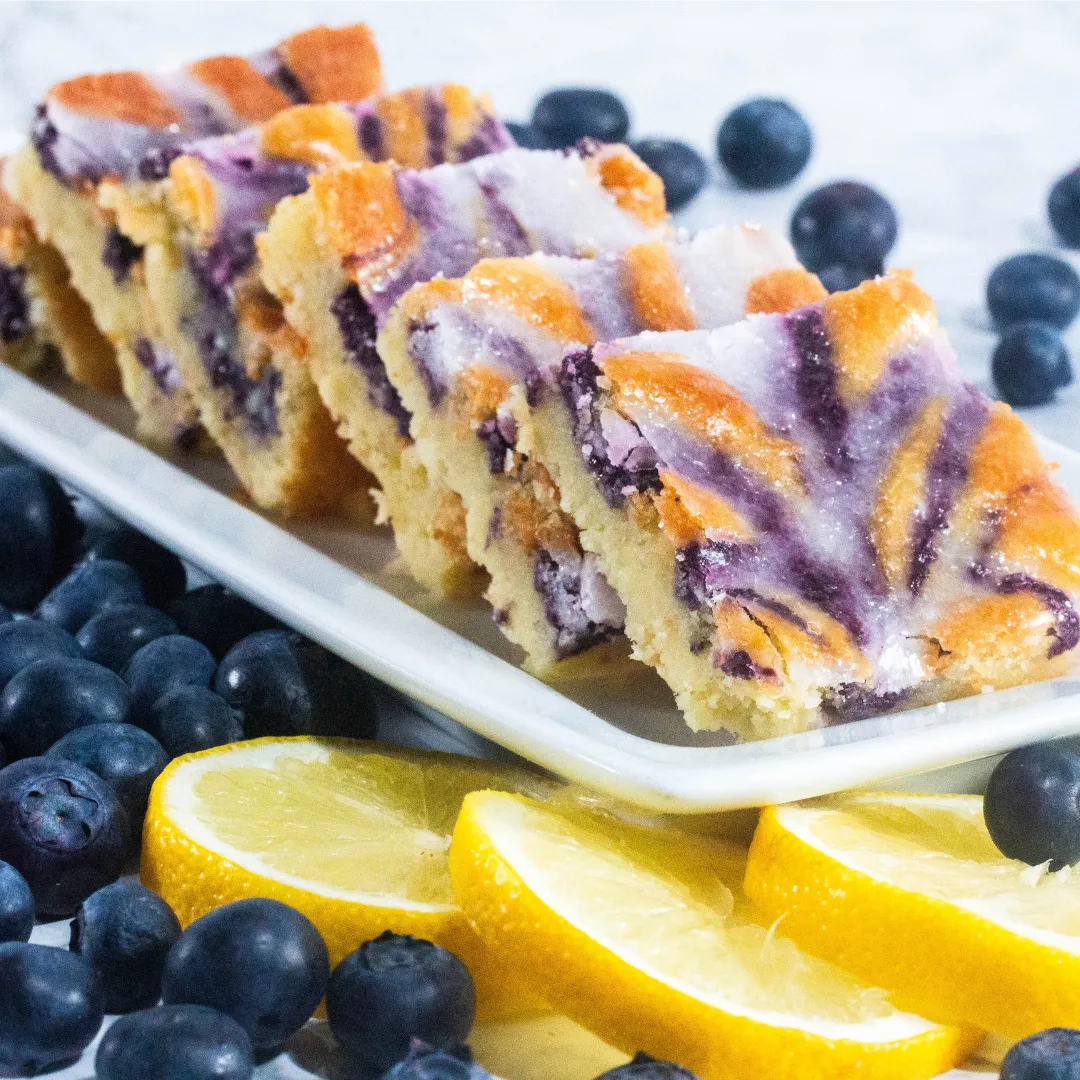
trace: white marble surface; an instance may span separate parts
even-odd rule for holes
[[[815,131],[816,149],[809,170],[790,188],[772,195],[742,195],[718,181],[682,216],[689,226],[752,218],[783,229],[800,193],[831,178],[854,177],[875,184],[895,203],[902,221],[901,240],[890,262],[911,267],[937,300],[967,372],[984,385],[993,340],[983,312],[983,281],[994,263],[1014,251],[1051,246],[1044,208],[1046,191],[1056,175],[1080,161],[1076,103],[1080,96],[1080,5],[1061,3],[764,3],[760,4],[608,3],[0,3],[0,131],[24,130],[33,104],[53,80],[87,71],[131,67],[167,67],[208,53],[253,50],[311,22],[367,19],[377,34],[391,86],[450,79],[490,91],[504,116],[525,117],[540,90],[565,83],[605,84],[622,92],[632,110],[635,134],[673,134],[694,143],[711,158],[716,125],[729,108],[749,95],[784,95],[804,111]],[[1053,405],[1026,414],[1043,431],[1080,449],[1080,387],[1072,387]],[[299,1075],[281,1064],[266,1071],[275,1075]],[[1068,337],[1080,359],[1080,329]],[[86,1064],[70,1075],[90,1075]]]

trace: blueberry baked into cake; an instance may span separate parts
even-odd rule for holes
[[[525,255],[538,251],[586,258],[662,237],[668,229],[660,180],[625,147],[586,146],[567,153],[513,149],[461,164],[416,171],[378,164],[346,165],[314,177],[309,192],[280,204],[259,244],[265,285],[283,304],[289,321],[307,343],[306,360],[324,401],[356,458],[378,479],[383,516],[392,523],[402,560],[416,579],[433,590],[450,594],[475,592],[482,580],[465,547],[465,515],[459,496],[425,468],[410,437],[410,417],[375,348],[376,335],[395,301],[413,284],[463,274],[484,257]]]
[[[410,289],[392,311],[377,344],[388,373],[411,417],[411,433],[427,471],[461,495],[466,510],[468,554],[491,575],[486,595],[505,634],[526,651],[528,669],[545,678],[604,672],[606,656],[595,647],[621,633],[623,606],[598,569],[597,555],[582,550],[574,520],[560,508],[559,491],[547,470],[528,454],[516,419],[542,391],[570,344],[586,345],[653,330],[724,326],[752,311],[787,309],[825,296],[820,282],[799,267],[788,243],[766,229],[748,227],[710,229],[691,239],[681,236],[633,245],[619,254],[587,260],[539,255],[524,258],[483,260],[461,279],[436,281]]]
[[[111,344],[97,329],[86,303],[71,285],[66,263],[53,247],[38,240],[30,218],[7,195],[0,190],[0,362],[25,373],[38,371],[59,353],[69,377],[102,392],[118,394],[120,385]]]
[[[192,441],[197,431],[198,415],[155,324],[145,288],[144,248],[118,226],[116,205],[123,201],[130,217],[141,204],[153,211],[154,181],[160,180],[185,141],[239,130],[303,101],[363,100],[381,86],[380,60],[365,25],[336,28],[316,27],[282,41],[272,49],[252,57],[216,56],[164,75],[123,72],[80,76],[52,86],[37,111],[29,143],[13,157],[4,173],[7,188],[32,221],[39,240],[54,245],[67,264],[73,285],[89,304],[96,324],[117,349],[116,359],[103,354],[100,370],[70,372],[97,387],[117,382],[114,364],[119,363],[124,389],[138,413],[140,436],[155,442]]]
[[[725,728],[752,740],[1051,677],[1075,665],[1080,634],[1080,523],[1021,419],[962,380],[929,298],[905,275],[879,278],[787,313],[754,315],[724,330],[654,333],[565,351],[553,386],[540,395],[528,421],[533,454],[550,470],[590,552],[627,608],[626,631],[640,657],[668,681],[692,729]]]
[[[486,101],[457,86],[433,86],[380,96],[355,104],[302,105],[276,114],[268,123],[235,134],[188,143],[157,187],[158,214],[121,210],[120,220],[146,250],[145,276],[153,314],[183,385],[195,404],[202,424],[221,449],[249,495],[261,507],[295,513],[311,513],[332,507],[354,491],[365,493],[372,481],[340,440],[305,363],[306,343],[286,321],[279,302],[262,286],[256,240],[280,199],[305,191],[310,176],[327,165],[393,153],[398,161],[417,166],[464,159],[506,146],[511,140]]]

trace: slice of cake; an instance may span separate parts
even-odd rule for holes
[[[559,491],[547,470],[521,444],[517,419],[554,376],[568,344],[587,345],[652,330],[725,326],[751,311],[789,309],[825,296],[819,281],[798,266],[790,245],[766,229],[747,227],[710,229],[691,240],[680,237],[634,245],[617,255],[585,260],[548,256],[484,260],[461,279],[436,281],[410,289],[392,311],[378,340],[379,354],[411,417],[411,433],[427,472],[460,494],[465,506],[468,554],[491,575],[487,593],[502,631],[526,651],[528,670],[547,679],[601,671],[606,656],[593,647],[622,631],[623,607],[599,572],[596,555],[583,551],[573,519],[560,508]]]
[[[29,217],[0,190],[0,362],[26,373],[37,371],[59,352],[69,372],[80,382],[107,393],[119,393],[120,386],[111,343],[97,330],[87,304],[71,285],[64,260],[52,246],[38,241]]]
[[[529,423],[533,454],[550,470],[581,531],[582,547],[598,555],[603,572],[627,608],[626,629],[638,655],[667,679],[692,729],[728,729],[745,738],[761,738],[1051,677],[1073,668],[1080,657],[1080,523],[1021,419],[962,380],[929,298],[903,275],[873,281],[786,314],[755,315],[725,330],[644,334],[612,343],[568,349],[559,368],[556,392],[540,393]]]
[[[422,172],[384,165],[350,165],[318,175],[305,195],[283,201],[259,241],[265,285],[283,302],[288,320],[307,343],[307,362],[324,400],[355,456],[378,478],[384,516],[392,522],[404,563],[418,581],[439,592],[467,592],[476,588],[479,578],[465,546],[465,518],[460,498],[437,477],[430,478],[409,436],[409,416],[375,349],[376,334],[396,300],[411,286],[441,275],[459,277],[484,257],[526,255],[536,251],[587,258],[664,236],[667,229],[661,180],[624,147],[587,146],[571,152],[512,150],[458,166],[445,165]]]
[[[280,199],[305,191],[311,175],[328,165],[391,152],[407,166],[459,161],[510,145],[510,136],[493,115],[489,101],[455,85],[412,89],[356,105],[306,105],[282,112],[265,124],[234,135],[193,142],[170,165],[168,180],[161,181],[160,215],[120,209],[120,220],[145,249],[146,278],[154,315],[166,346],[210,436],[216,441],[252,499],[262,507],[290,512],[314,512],[335,504],[361,484],[366,492],[372,481],[340,440],[305,363],[306,342],[285,320],[280,303],[262,286],[256,240]]]
[[[56,248],[67,263],[74,286],[89,304],[98,327],[116,347],[125,390],[139,411],[139,433],[147,439],[163,442],[193,438],[198,414],[181,386],[171,354],[157,335],[145,293],[143,248],[119,227],[113,204],[119,187],[130,206],[145,202],[153,210],[153,182],[163,177],[183,142],[238,130],[302,101],[362,100],[381,86],[380,61],[366,26],[337,28],[317,27],[286,39],[270,50],[249,58],[226,56],[208,58],[166,75],[121,72],[82,76],[54,85],[38,108],[29,144],[13,157],[4,173],[7,188],[33,221],[38,237]],[[119,382],[112,359],[90,377],[66,356],[71,376],[100,385]]]

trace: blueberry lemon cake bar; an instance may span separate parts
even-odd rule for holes
[[[550,470],[581,531],[582,547],[599,555],[602,570],[627,608],[626,629],[639,658],[656,667],[672,688],[689,724],[694,729],[727,728],[746,738],[760,738],[1050,677],[1075,665],[1080,634],[1080,523],[1021,420],[962,380],[929,298],[905,276],[881,278],[784,314],[758,314],[726,329],[645,334],[607,344],[572,346],[562,358],[553,392],[541,393],[528,421],[532,452]]]
[[[304,105],[278,114],[265,124],[236,134],[192,142],[170,165],[168,178],[161,182],[163,212],[147,233],[147,280],[153,311],[185,387],[195,401],[201,420],[257,505],[294,512],[322,510],[371,480],[341,442],[304,361],[306,342],[286,323],[280,303],[262,286],[256,240],[280,199],[305,191],[311,175],[329,164],[390,154],[405,165],[424,166],[445,161],[456,162],[505,147],[512,141],[486,101],[457,86],[434,86],[387,95],[354,105]]]
[[[60,354],[70,375],[76,380],[108,393],[119,393],[120,387],[111,344],[98,331],[85,301],[70,284],[68,270],[60,254],[53,247],[38,240],[30,219],[7,195],[0,190],[0,362],[26,373],[38,370],[55,354]]]
[[[623,607],[598,569],[596,555],[582,550],[573,519],[560,508],[558,490],[546,469],[531,457],[519,437],[515,411],[525,411],[555,372],[567,346],[593,344],[652,330],[724,326],[752,311],[789,309],[825,296],[818,279],[799,268],[789,244],[766,229],[747,227],[710,229],[691,240],[679,237],[637,244],[616,255],[587,260],[539,255],[524,258],[483,260],[461,279],[417,285],[395,306],[378,341],[378,350],[411,418],[411,432],[426,469],[461,495],[466,511],[468,552],[491,576],[487,594],[503,632],[526,650],[528,668],[544,678],[602,668],[594,647],[622,631]]]
[[[4,173],[7,188],[30,217],[40,239],[55,246],[67,263],[73,284],[89,304],[98,327],[118,350],[117,360],[102,357],[102,369],[90,375],[68,366],[72,376],[100,384],[117,381],[114,364],[119,361],[125,391],[137,409],[141,436],[159,442],[190,439],[197,428],[197,411],[182,387],[172,358],[158,336],[144,285],[144,250],[118,226],[115,203],[152,208],[153,181],[163,178],[183,142],[242,129],[302,101],[362,100],[381,86],[380,62],[367,27],[357,25],[336,29],[317,27],[281,41],[275,48],[249,58],[218,56],[192,63],[182,70],[159,76],[128,71],[82,76],[53,85],[37,111],[29,144],[13,157]]]
[[[537,251],[587,258],[664,236],[667,230],[661,181],[626,148],[589,145],[567,153],[514,149],[466,163],[416,171],[375,164],[346,165],[315,177],[307,193],[281,203],[259,242],[265,285],[283,302],[288,320],[307,343],[306,360],[325,403],[354,454],[379,480],[383,515],[392,522],[400,553],[411,574],[426,586],[445,593],[474,592],[480,578],[466,551],[464,511],[459,497],[438,478],[429,476],[410,438],[410,418],[375,349],[375,338],[391,307],[410,286],[441,276],[460,276],[485,257],[526,255]]]

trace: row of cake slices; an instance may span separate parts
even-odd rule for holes
[[[668,681],[690,724],[755,738],[1049,676],[1069,668],[1080,640],[1080,527],[1021,421],[962,382],[927,297],[901,274],[829,298],[782,240],[759,228],[715,228],[690,239],[670,227],[660,181],[624,146],[584,146],[570,153],[517,150],[485,100],[452,85],[381,95],[377,56],[363,27],[307,31],[258,58],[203,61],[175,77],[95,76],[55,86],[39,111],[31,143],[7,167],[7,186],[32,221],[39,251],[54,243],[105,336],[86,355],[60,344],[70,374],[106,389],[117,370],[148,441],[216,442],[257,504],[293,512],[331,509],[375,484],[407,567],[429,588],[455,594],[486,587],[498,623],[544,678],[611,673],[625,653],[621,636]],[[24,255],[4,267],[25,292],[36,276]],[[40,318],[55,344],[57,317]]]

